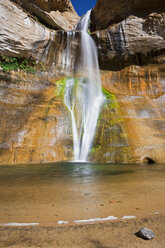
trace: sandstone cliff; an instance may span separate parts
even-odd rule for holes
[[[107,28],[111,25],[115,23],[118,23],[127,18],[131,15],[143,18],[145,19],[150,13],[160,13],[164,11],[165,11],[165,7],[164,0],[156,0],[158,1],[152,0],[109,0],[98,0],[96,5],[93,10],[92,15],[92,21],[91,25],[93,30],[102,30]]]
[[[128,145],[132,160],[142,162],[147,158],[151,158],[157,162],[164,162],[165,142],[164,144],[165,134],[165,116],[164,112],[165,98],[165,89],[164,85],[165,81],[165,65],[164,61],[165,55],[165,6],[163,1],[143,1],[139,0],[131,1],[114,1],[98,0],[92,14],[92,21],[91,28],[96,31],[92,33],[94,39],[98,47],[100,66],[102,70],[102,81],[103,85],[107,90],[115,95],[121,111],[120,117],[122,121],[126,132]]]
[[[45,25],[51,28],[56,29],[61,29],[68,30],[73,29],[79,19],[78,15],[77,14],[74,9],[70,0],[20,0],[12,0],[18,4],[28,12],[34,15],[35,19],[36,19]]]
[[[47,67],[54,66],[61,68],[62,64],[62,58],[64,54],[65,57],[65,51],[67,48],[67,41],[70,34],[69,32],[58,31],[54,31],[47,28],[35,20],[26,12],[22,8],[11,1],[7,0],[1,0],[0,7],[0,16],[1,20],[0,25],[0,55],[4,55],[9,57],[28,58],[32,59],[36,61],[36,63],[43,63]],[[77,45],[75,41],[73,45],[74,48],[71,56],[76,57],[76,53],[75,53]]]
[[[140,65],[148,63],[161,53],[164,54],[165,42],[165,11],[165,6],[162,1],[143,1],[143,5],[141,0],[131,1],[108,1],[104,0],[102,1],[98,1],[93,11],[91,28],[98,30],[93,36],[98,45],[100,58],[100,65],[102,69],[116,70],[132,64],[136,64]]]
[[[12,1],[6,0],[1,0],[0,7],[0,20],[1,18],[0,26],[0,53],[9,56],[24,57],[28,57],[32,56],[35,58],[38,56],[42,56],[44,51],[46,51],[49,46],[49,41],[54,39],[54,33],[41,25],[31,18],[30,18],[28,14],[21,9],[20,7],[15,5]]]
[[[70,1],[44,1],[39,0],[25,1],[18,1],[0,0],[0,54],[5,56],[31,60],[35,61],[35,74],[28,74],[20,69],[16,72],[12,71],[7,73],[0,68],[0,109],[1,117],[0,140],[0,164],[52,162],[73,159],[73,146],[71,125],[69,113],[66,108],[63,101],[65,89],[65,79],[58,80],[67,76],[73,76],[76,72],[76,62],[79,58],[79,46],[80,36],[79,32],[54,31],[44,26],[38,19],[34,19],[35,14],[54,29],[68,29],[78,20]],[[164,109],[165,103],[165,14],[163,1],[122,1],[114,1],[98,0],[92,14],[91,34],[97,45],[98,49],[103,87],[107,101],[102,110],[98,123],[96,135],[90,157],[91,161],[114,162],[143,162],[150,158],[156,162],[165,162],[164,156],[165,148],[165,113]],[[35,9],[41,14],[36,14]],[[65,22],[62,16],[66,17]]]

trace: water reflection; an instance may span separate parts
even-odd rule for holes
[[[43,183],[53,183],[53,181],[61,180],[65,179],[66,180],[70,180],[73,182],[79,180],[81,183],[85,180],[106,180],[106,179],[114,181],[119,180],[131,180],[140,178],[141,180],[145,177],[153,176],[157,174],[164,176],[165,169],[164,171],[165,166],[163,164],[155,165],[148,165],[126,164],[98,164],[94,163],[60,162],[62,163],[46,164],[27,165],[7,166],[1,166],[0,171],[0,185],[18,184],[22,181],[25,183],[36,184],[40,182]]]
[[[143,213],[159,212],[164,211],[165,199],[164,195],[165,185],[165,165],[144,165],[110,164],[80,163],[71,163],[65,162],[54,164],[5,166],[1,166],[0,171],[0,222],[44,222],[51,221],[84,219],[95,218],[103,218],[107,216],[114,216],[118,217],[126,215],[137,215]]]

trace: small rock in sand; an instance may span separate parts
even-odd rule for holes
[[[150,240],[154,238],[154,232],[151,230],[147,228],[142,228],[136,233],[136,237],[137,236],[146,240]]]

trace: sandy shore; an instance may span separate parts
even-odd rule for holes
[[[140,218],[129,220],[120,220],[94,224],[78,225],[49,226],[27,227],[0,227],[0,247],[4,248],[8,247],[13,248],[57,248],[55,247],[62,248],[121,248],[165,248],[165,215],[153,215],[146,218]],[[135,236],[135,234],[141,227],[147,227],[153,230],[155,234],[155,238],[152,240],[144,240]]]
[[[1,167],[0,180],[0,248],[8,248],[96,248],[165,248],[165,199],[164,195],[165,189],[164,165],[147,166],[127,165],[101,165],[87,164],[81,165],[69,164],[63,165],[53,165],[19,166],[11,167],[7,166]],[[153,230],[155,234],[155,238],[150,241],[142,240],[134,235],[141,227],[147,227]],[[39,223],[35,226],[21,226],[17,227],[5,226],[12,222],[16,222],[21,225],[24,223]],[[89,219],[99,220],[99,222],[81,223],[77,224],[77,220],[89,221]],[[122,219],[124,216],[137,216],[133,219]],[[111,220],[109,216],[117,217],[117,220]],[[69,224],[59,224],[59,221],[65,221]],[[105,221],[101,223],[100,219]]]

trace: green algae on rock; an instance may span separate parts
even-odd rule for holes
[[[116,163],[120,161],[127,162],[127,164],[130,160],[131,156],[131,150],[129,146],[126,132],[124,128],[124,121],[123,123],[120,107],[116,98],[115,95],[110,92],[104,88],[103,89],[103,94],[105,95],[106,99],[106,100],[102,108],[98,122],[93,146],[92,148],[90,157],[91,161],[101,161],[105,162]]]

